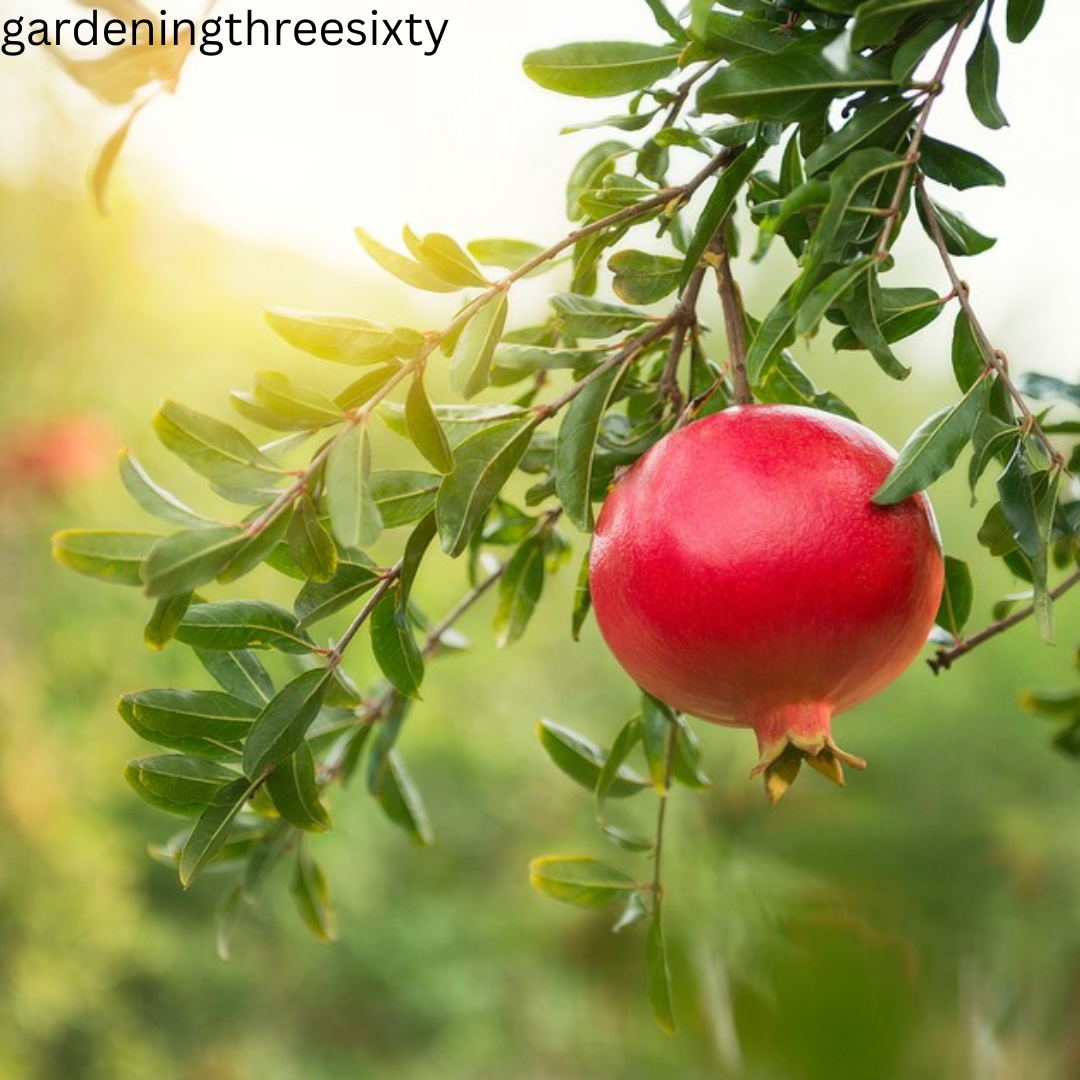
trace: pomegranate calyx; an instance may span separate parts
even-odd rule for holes
[[[751,778],[763,774],[767,799],[772,806],[785,794],[794,782],[804,761],[811,767],[841,787],[845,785],[843,765],[859,770],[866,769],[866,761],[839,748],[827,732],[809,736],[788,732],[780,738],[763,745],[761,757],[751,773]]]

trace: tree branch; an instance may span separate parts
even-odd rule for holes
[[[1030,605],[990,625],[978,633],[949,649],[940,648],[933,659],[926,661],[935,674],[949,670],[953,663],[979,646],[1031,617],[1035,610],[1034,605]],[[1053,602],[1080,583],[1080,569],[1047,594]]]
[[[754,400],[747,369],[747,350],[745,338],[745,314],[740,291],[731,271],[729,250],[726,235],[726,219],[719,228],[709,249],[715,256],[717,260],[714,264],[723,311],[735,401],[739,405],[752,404]]]

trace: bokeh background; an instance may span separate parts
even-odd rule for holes
[[[228,964],[215,957],[212,911],[222,884],[209,876],[187,895],[146,851],[176,824],[139,804],[121,779],[124,761],[147,752],[114,713],[119,693],[153,685],[203,685],[204,675],[180,649],[150,655],[140,643],[145,601],[73,576],[50,563],[48,536],[59,527],[146,527],[113,475],[114,452],[124,444],[193,499],[206,498],[155,443],[147,421],[165,395],[224,416],[226,392],[268,367],[332,389],[339,374],[279,344],[260,319],[269,303],[435,323],[451,309],[440,301],[419,304],[371,272],[349,240],[357,222],[389,240],[404,221],[468,238],[504,234],[545,241],[563,233],[561,180],[588,137],[557,138],[560,124],[604,114],[608,106],[545,96],[519,73],[527,49],[571,39],[652,35],[646,5],[618,0],[514,6],[483,0],[445,0],[434,15],[451,23],[438,56],[338,55],[322,50],[238,50],[191,63],[178,97],[147,110],[120,165],[109,218],[94,213],[83,179],[95,147],[119,119],[83,97],[43,55],[0,59],[0,1056],[0,1076],[16,1078],[525,1078],[1052,1078],[1080,1076],[1080,769],[1050,749],[1051,727],[1018,707],[1022,689],[1071,684],[1080,620],[1070,599],[1058,606],[1058,646],[1048,649],[1026,625],[935,678],[923,664],[837,726],[841,743],[872,761],[843,794],[808,776],[772,811],[746,776],[755,756],[750,735],[698,725],[712,789],[675,798],[665,865],[681,1034],[663,1037],[648,1015],[641,941],[611,932],[608,916],[555,906],[529,890],[525,865],[534,854],[610,854],[592,824],[590,799],[550,766],[535,738],[535,720],[546,715],[609,743],[636,703],[591,626],[579,645],[568,639],[572,571],[556,581],[524,642],[501,654],[492,648],[488,609],[467,620],[474,649],[436,664],[403,743],[438,834],[432,850],[413,849],[356,789],[334,796],[335,832],[316,841],[333,889],[342,940],[323,947],[306,935],[281,884],[238,930]],[[985,152],[1010,175],[1007,189],[966,195],[961,207],[1000,244],[965,271],[992,336],[1020,365],[1074,377],[1075,229],[1053,177],[1070,174],[1076,153],[1042,89],[1069,76],[1064,49],[1080,29],[1080,13],[1056,4],[1025,48],[1004,51],[1002,97],[1013,127],[991,136],[965,117],[959,79],[934,131]],[[863,357],[817,349],[805,363],[895,445],[951,390],[945,320],[904,347],[916,373],[901,388],[886,382]],[[973,537],[990,493],[973,509],[959,477],[933,491],[947,549],[976,567],[978,622],[1014,583],[983,561]],[[428,568],[421,586],[436,613],[462,589],[460,569],[444,560]],[[750,306],[763,308],[779,289],[779,263],[749,276]],[[935,273],[923,248],[904,243],[912,281]],[[342,3],[307,3],[305,15],[332,17]],[[286,599],[271,576],[246,589]],[[297,14],[276,0],[259,13]],[[0,15],[33,14],[0,0]]]

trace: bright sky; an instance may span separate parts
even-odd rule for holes
[[[227,48],[219,57],[195,57],[189,64],[178,97],[156,104],[143,115],[120,165],[119,184],[136,191],[169,189],[186,209],[242,236],[283,244],[356,267],[363,260],[351,233],[356,223],[392,242],[406,221],[419,230],[447,231],[463,239],[499,234],[548,241],[565,231],[561,194],[568,168],[597,133],[559,137],[560,125],[617,111],[618,103],[565,98],[542,91],[521,74],[520,58],[531,49],[578,39],[658,39],[645,0],[257,0],[260,18],[327,18],[416,17],[449,24],[435,56],[410,46]],[[967,109],[959,63],[931,122],[931,132],[986,154],[1009,176],[1009,187],[949,195],[947,202],[1000,240],[995,252],[964,268],[992,321],[1019,318],[1028,326],[1062,328],[1041,340],[1031,365],[1067,371],[1077,367],[1069,324],[1076,304],[1077,274],[1072,253],[1080,248],[1078,216],[1067,212],[1080,156],[1063,104],[1049,102],[1051,87],[1061,103],[1074,99],[1078,74],[1072,44],[1080,38],[1080,4],[1053,4],[1023,48],[1003,44],[1001,99],[1013,126],[997,133],[980,128]],[[91,106],[85,116],[105,132],[119,121]],[[203,6],[193,0],[174,0],[169,15],[185,15]],[[30,0],[0,0],[0,15],[16,12]],[[239,3],[220,3],[218,14],[245,14]],[[13,110],[6,109],[0,127],[19,122]],[[0,68],[36,59],[0,59]]]

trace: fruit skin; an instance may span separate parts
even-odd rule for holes
[[[770,800],[784,794],[803,760],[842,784],[841,761],[861,768],[865,763],[839,750],[831,738],[830,717],[860,703],[892,682],[913,660],[925,642],[939,606],[944,576],[940,539],[928,499],[921,493],[893,506],[877,506],[870,501],[896,461],[891,447],[864,426],[837,416],[795,406],[755,405],[733,408],[695,422],[660,441],[615,483],[599,516],[589,560],[593,607],[603,636],[623,668],[650,694],[685,712],[716,723],[755,729]]]

